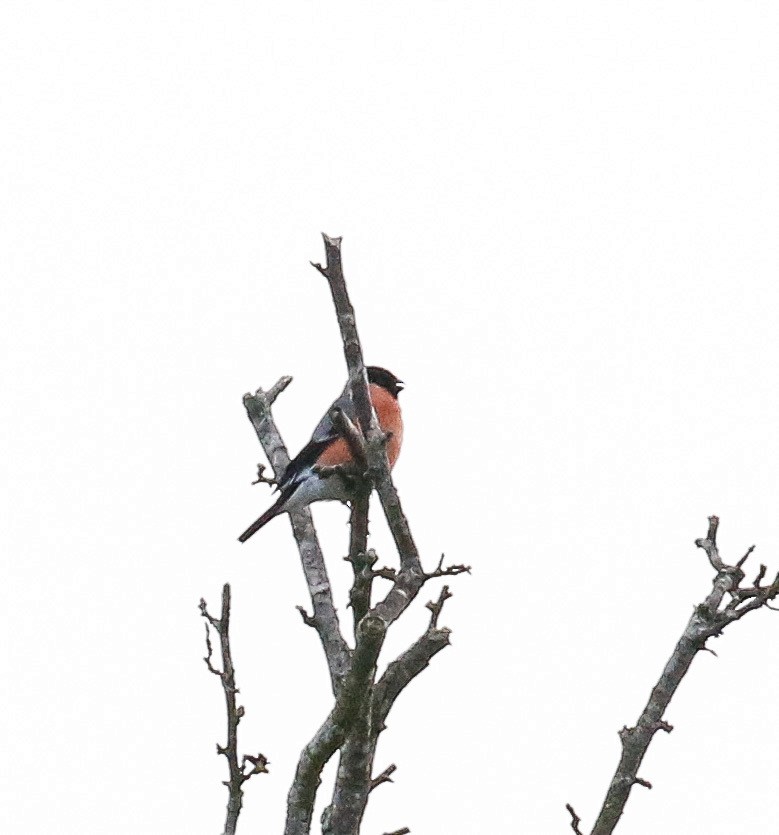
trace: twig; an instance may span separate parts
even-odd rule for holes
[[[445,576],[455,576],[462,573],[471,573],[471,566],[461,565],[451,565],[444,568],[443,563],[445,556],[446,555],[442,554],[438,564],[434,571],[429,573],[425,573],[425,579],[427,580]]]
[[[696,540],[696,545],[705,551],[710,562],[717,572],[712,589],[703,602],[697,606],[651,694],[648,702],[634,727],[625,727],[619,732],[622,748],[621,757],[591,835],[610,835],[619,821],[632,788],[637,784],[651,789],[650,782],[638,776],[638,770],[655,733],[660,730],[670,733],[673,727],[661,718],[697,653],[709,650],[705,645],[709,638],[719,635],[727,625],[741,618],[748,612],[765,606],[779,594],[779,574],[770,586],[739,587],[744,575],[741,567],[753,548],[735,565],[728,565],[721,559],[716,541],[719,520],[718,516],[710,516],[707,537]],[[732,601],[723,607],[722,602],[726,594],[731,595]],[[761,581],[765,572],[760,572],[756,580]]]
[[[438,619],[444,604],[446,600],[452,597],[448,586],[444,585],[436,602],[430,601],[425,605],[431,612],[430,628],[434,630],[437,629]]]
[[[372,791],[380,785],[387,782],[393,782],[391,776],[397,769],[396,764],[391,764],[382,772],[371,780],[370,790]]]
[[[431,611],[431,621],[426,631],[411,646],[388,665],[384,673],[374,687],[372,714],[377,728],[382,728],[395,701],[408,684],[428,666],[433,657],[450,644],[450,630],[446,628],[438,628],[436,624],[443,602],[451,596],[445,586],[446,596],[443,589],[437,603],[427,604]]]
[[[571,804],[566,804],[566,808],[570,814],[572,819],[571,822],[571,827],[576,835],[584,835],[579,828],[579,824],[581,821],[580,817],[577,815]]]
[[[268,391],[266,394],[267,401],[269,406],[273,404],[279,395],[290,385],[293,380],[292,376],[282,376]]]
[[[258,773],[267,773],[268,759],[261,753],[256,756],[244,755],[240,767],[238,763],[237,742],[237,731],[239,723],[245,712],[244,707],[236,703],[236,696],[239,691],[235,683],[235,672],[231,655],[229,631],[231,599],[229,583],[223,586],[221,617],[217,619],[208,613],[206,601],[201,598],[199,606],[201,614],[206,620],[206,638],[207,654],[204,660],[209,671],[220,678],[225,695],[227,718],[227,746],[217,745],[217,754],[225,756],[228,762],[229,780],[223,782],[228,789],[228,801],[224,835],[234,835],[242,806],[243,791],[242,784]],[[213,651],[209,631],[209,624],[215,629],[220,639],[223,671],[216,670],[211,660]],[[244,770],[248,761],[252,767],[248,772]]]
[[[258,462],[257,469],[257,477],[255,481],[251,482],[252,485],[262,483],[272,486],[277,484],[277,480],[273,477],[266,477],[264,474],[266,468],[264,464]]]
[[[411,831],[407,826],[402,828],[394,831],[390,833],[386,833],[383,835],[410,835]]]

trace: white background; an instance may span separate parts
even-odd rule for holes
[[[756,541],[756,558],[779,570],[777,394],[779,11],[775,3],[214,3],[134,2],[4,3],[0,39],[2,347],[2,680],[0,830],[27,833],[218,833],[223,823],[225,762],[213,752],[225,735],[221,689],[203,664],[202,594],[216,611],[222,581],[234,584],[234,655],[247,716],[240,729],[242,751],[267,754],[272,774],[249,782],[241,832],[280,832],[296,755],[329,709],[329,691],[319,644],[293,608],[308,599],[285,518],[242,546],[235,538],[270,501],[265,487],[250,485],[260,453],[240,396],[289,372],[296,381],[277,403],[277,420],[294,453],[346,378],[326,283],[307,263],[324,257],[319,232],[344,236],[345,267],[367,358],[405,379],[406,442],[395,479],[428,567],[440,555],[474,565],[442,615],[454,642],[400,698],[380,745],[376,770],[397,762],[396,782],[372,796],[363,830],[369,835],[409,826],[413,834],[568,833],[567,800],[591,826],[618,759],[618,728],[634,722],[693,607],[709,590],[712,571],[693,541],[719,513],[723,554],[734,559]],[[635,789],[619,833],[776,832],[779,728],[779,615],[763,611],[736,625],[697,659],[666,716],[677,730],[657,737],[640,772],[655,789]],[[345,508],[329,504],[314,511],[346,626]],[[425,628],[427,590],[389,640],[389,659]],[[375,545],[390,565],[394,559],[383,521],[374,517]],[[333,773],[329,768],[317,810],[327,799]]]

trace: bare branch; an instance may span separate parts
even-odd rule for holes
[[[410,835],[411,831],[408,827],[404,827],[394,831],[390,833],[386,833],[383,835]]]
[[[446,600],[452,597],[448,586],[444,585],[436,602],[430,601],[425,605],[431,612],[430,629],[436,629],[441,611]]]
[[[397,769],[396,764],[391,764],[382,772],[371,780],[370,789],[372,791],[380,785],[389,782],[393,782],[391,776]]]
[[[337,724],[334,719],[335,707],[314,737],[304,748],[299,758],[293,782],[287,799],[287,815],[285,824],[284,835],[309,835],[311,828],[311,822],[317,790],[321,782],[321,773],[325,765],[342,744],[345,738],[345,729]]]
[[[351,504],[349,556],[345,559],[351,563],[355,575],[349,595],[350,605],[353,611],[354,633],[356,637],[359,624],[370,608],[373,574],[372,567],[377,559],[375,552],[367,550],[368,526],[368,518],[370,495],[369,490],[358,490]]]
[[[296,608],[299,612],[305,625],[310,626],[308,627],[316,628],[316,621],[312,616],[308,614],[304,607],[300,606],[296,606]]]
[[[326,255],[326,266],[312,264],[327,280],[332,296],[340,329],[358,420],[367,441],[367,456],[371,478],[375,485],[400,556],[401,564],[409,573],[421,575],[422,570],[417,549],[390,475],[385,446],[385,439],[379,427],[369,398],[368,385],[361,346],[357,330],[355,313],[348,295],[342,268],[341,253],[341,238],[332,238],[323,233]]]
[[[719,522],[719,517],[713,515],[709,517],[709,527],[706,537],[695,541],[696,546],[704,549],[712,566],[716,571],[720,571],[724,568],[724,564],[720,558],[716,542],[716,538]]]
[[[705,551],[710,562],[717,572],[712,589],[703,602],[697,606],[662,673],[635,727],[624,727],[619,734],[622,746],[621,758],[591,835],[610,835],[619,821],[633,785],[652,787],[650,782],[639,777],[637,772],[655,733],[659,730],[669,732],[673,729],[662,717],[678,687],[697,653],[701,651],[712,651],[704,645],[709,638],[719,635],[727,625],[741,618],[748,612],[765,606],[779,594],[779,574],[771,586],[758,586],[765,573],[761,570],[754,585],[748,588],[739,587],[745,575],[741,567],[754,548],[749,549],[736,565],[727,565],[720,557],[716,542],[719,517],[710,516],[707,537],[696,540],[696,545]],[[731,602],[722,607],[722,601],[727,593],[732,597]]]
[[[262,483],[267,484],[273,486],[277,484],[277,480],[273,477],[268,477],[264,475],[265,470],[266,468],[264,464],[258,462],[257,469],[257,478],[251,483],[252,485]]]
[[[387,628],[380,619],[368,612],[358,623],[352,668],[336,701],[335,713],[339,722],[346,728],[346,737],[341,747],[339,766],[331,804],[322,815],[322,835],[357,835],[371,788],[371,775],[378,733],[374,731],[370,701],[376,669],[376,663]]]
[[[744,555],[735,565],[740,569],[757,546],[753,545],[749,547]]]
[[[310,625],[316,628],[325,652],[333,693],[337,691],[349,668],[350,652],[341,632],[338,618],[333,600],[330,582],[310,511],[307,508],[289,515],[313,607]],[[243,401],[249,418],[276,475],[279,479],[288,466],[290,460],[284,443],[272,417],[270,396],[260,388],[254,395],[245,394]],[[283,377],[271,390],[280,393],[292,378]]]
[[[462,573],[471,573],[471,567],[463,565],[451,565],[446,567],[442,566],[445,556],[443,553],[436,568],[432,573],[425,573],[425,580],[433,579],[438,577],[447,576],[455,576]]]
[[[374,722],[377,727],[383,726],[395,701],[404,688],[427,667],[434,656],[450,644],[450,630],[445,628],[439,629],[434,625],[433,619],[437,617],[433,612],[430,626],[416,642],[393,661],[389,663],[384,673],[374,687],[373,698],[373,710]]]
[[[301,756],[289,799],[286,835],[302,835],[309,832],[314,798],[324,763],[340,747],[340,760],[332,802],[322,815],[323,835],[357,835],[370,791],[376,786],[371,776],[378,737],[384,726],[383,720],[401,689],[429,663],[429,659],[448,643],[449,630],[437,628],[438,617],[449,592],[445,588],[436,604],[431,602],[431,622],[426,632],[410,649],[391,664],[379,683],[375,683],[376,665],[388,629],[415,598],[428,578],[458,574],[468,569],[464,566],[443,567],[443,561],[430,575],[426,575],[391,477],[386,451],[387,436],[380,429],[369,396],[368,382],[353,308],[348,296],[341,263],[340,239],[323,235],[327,266],[313,265],[328,280],[342,337],[357,421],[353,424],[340,409],[330,415],[341,436],[347,441],[358,471],[365,479],[365,485],[358,485],[352,507],[349,559],[355,575],[349,599],[354,615],[355,646],[340,687],[335,687],[336,701],[330,716]],[[367,547],[368,499],[372,488],[376,488],[400,557],[400,571],[388,568],[373,570],[378,558]],[[392,587],[383,599],[371,609],[372,582],[377,576],[390,580]],[[389,773],[374,779],[389,782]],[[330,475],[322,469],[320,475]]]
[[[208,622],[205,623],[206,636],[207,656],[203,658],[209,671],[221,678],[223,672],[213,667],[212,660],[213,647],[210,638],[210,634]],[[205,607],[205,601],[201,599],[201,605]]]
[[[376,421],[371,419],[373,410],[369,399],[368,386],[361,347],[356,325],[355,313],[348,294],[342,268],[341,251],[341,238],[334,238],[322,233],[326,255],[326,267],[312,263],[315,268],[327,279],[335,307],[344,347],[344,351],[352,386],[357,418],[365,434],[371,426],[376,427]]]
[[[206,620],[206,633],[207,655],[204,659],[209,671],[220,677],[225,696],[227,719],[227,746],[217,745],[217,754],[227,757],[229,772],[229,780],[223,782],[228,789],[228,801],[224,835],[234,835],[242,806],[243,793],[242,784],[255,774],[267,772],[268,759],[261,753],[256,756],[244,755],[241,766],[238,765],[237,736],[238,725],[245,712],[244,707],[236,704],[236,696],[239,691],[235,683],[235,673],[231,655],[229,631],[231,603],[230,584],[223,584],[221,617],[217,619],[209,614],[205,600],[201,598],[199,606],[202,615]],[[214,668],[211,661],[212,649],[209,631],[209,622],[220,637],[223,671],[221,672]],[[247,760],[254,767],[248,772],[243,771]]]
[[[566,808],[570,814],[572,819],[571,822],[571,827],[576,835],[584,835],[579,828],[579,824],[581,820],[574,810],[571,804],[566,804]]]
[[[267,765],[270,764],[266,757],[259,752],[257,756],[247,755],[243,755],[241,766],[244,781],[257,774],[264,773],[268,773]],[[247,772],[245,770],[247,762],[252,766],[251,770]]]
[[[282,392],[290,385],[293,380],[292,376],[283,376],[267,391],[266,396],[268,405],[271,406]]]
[[[753,587],[759,587],[761,583],[765,576],[767,569],[765,565],[761,564],[759,568],[759,571],[753,583]]]

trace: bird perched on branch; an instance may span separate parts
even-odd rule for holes
[[[310,441],[290,463],[277,484],[280,494],[276,502],[264,513],[238,538],[243,543],[268,522],[282,513],[299,510],[315,501],[328,500],[347,501],[351,496],[349,479],[333,468],[345,467],[355,462],[348,442],[334,425],[333,412],[340,409],[357,427],[358,423],[351,385],[347,383],[343,393],[330,407],[315,429]],[[385,369],[369,365],[366,369],[369,385],[369,395],[381,429],[388,435],[387,452],[390,469],[395,465],[402,444],[403,426],[398,396],[403,387],[402,381]]]

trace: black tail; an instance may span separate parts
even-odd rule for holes
[[[238,538],[240,542],[245,542],[267,523],[281,512],[280,506],[284,497],[280,497],[278,501],[261,515],[248,529],[241,534]]]

